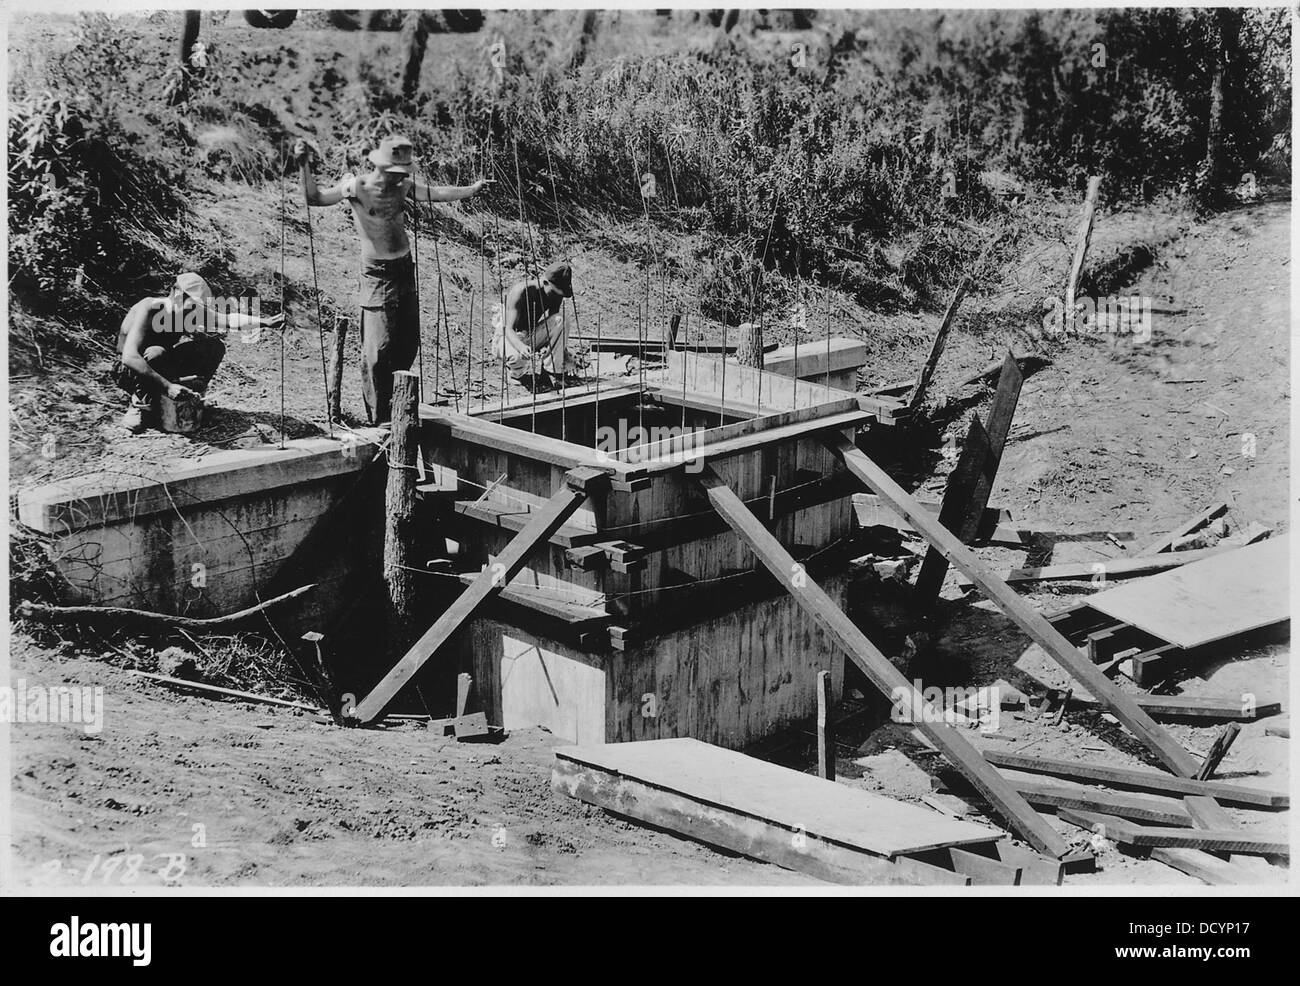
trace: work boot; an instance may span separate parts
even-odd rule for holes
[[[149,426],[149,422],[152,417],[152,407],[149,401],[132,398],[129,407],[120,420],[121,427],[133,434],[137,434],[145,430]]]

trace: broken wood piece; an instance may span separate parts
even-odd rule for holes
[[[1289,724],[1289,715],[1280,717],[1277,721],[1268,723],[1265,728],[1265,735],[1286,738],[1290,737]]]
[[[1214,519],[1228,512],[1231,505],[1227,502],[1221,501],[1211,506],[1168,533],[1155,539],[1142,550],[1142,555],[1148,555],[1170,551],[1175,541],[1199,530]]]
[[[995,829],[945,818],[928,810],[840,784],[830,784],[809,775],[689,738],[557,748],[552,777],[553,790],[609,810],[737,853],[837,883],[910,884],[969,884],[970,877],[914,859],[910,855],[955,846],[989,844],[999,836]]]
[[[928,704],[914,686],[814,581],[711,468],[706,465],[696,479],[709,501],[778,582],[820,626],[889,702],[905,701],[908,708],[922,712],[916,728],[958,768],[1002,817],[1036,848],[1059,859],[1069,848],[1056,831],[1026,803],[956,730],[942,722],[939,714]]]
[[[1224,781],[1202,781],[1175,776],[1148,769],[1131,768],[1039,757],[1022,754],[989,750],[984,753],[985,758],[994,765],[1032,773],[1047,774],[1073,780],[1100,783],[1110,787],[1170,795],[1205,795],[1225,803],[1258,809],[1277,810],[1289,807],[1288,792],[1245,787]]]
[[[998,578],[957,538],[917,504],[893,479],[842,435],[824,438],[826,445],[850,471],[905,518],[981,589],[998,608],[1020,627],[1078,682],[1083,685],[1131,732],[1177,774],[1192,776],[1201,764],[1144,712],[1131,697],[1122,692],[1061,635],[1045,618]]]
[[[1210,748],[1200,769],[1195,778],[1202,781],[1210,780],[1241,730],[1240,724],[1234,722],[1229,722],[1221,728]]]
[[[1066,867],[1061,860],[1053,860],[1025,848],[1016,846],[1006,839],[995,843],[995,849],[1000,859],[1004,862],[1021,868],[1021,885],[1043,885],[1054,886],[1062,883]]]

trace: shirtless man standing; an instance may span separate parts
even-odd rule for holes
[[[299,139],[292,150],[299,165],[307,203],[312,206],[331,206],[346,200],[350,207],[362,247],[361,308],[363,398],[371,425],[386,422],[391,418],[392,373],[409,369],[417,356],[420,336],[419,312],[410,242],[404,224],[406,199],[427,202],[456,201],[478,193],[487,183],[481,179],[470,186],[428,186],[415,181],[411,174],[414,159],[410,140],[394,135],[384,140],[368,157],[375,170],[361,176],[345,175],[336,186],[319,190],[311,169],[309,144]]]

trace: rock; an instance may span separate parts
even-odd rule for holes
[[[158,673],[173,677],[189,680],[198,680],[198,658],[178,647],[170,647],[157,654],[157,667]]]

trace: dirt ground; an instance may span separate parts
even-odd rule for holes
[[[11,680],[104,686],[106,728],[95,736],[67,726],[12,726],[14,863],[21,886],[110,883],[124,879],[126,864],[105,872],[109,859],[140,854],[146,859],[136,881],[215,886],[569,884],[810,885],[816,881],[631,824],[549,792],[549,760],[556,739],[541,731],[517,731],[502,745],[456,745],[409,723],[379,730],[343,731],[298,713],[180,696],[85,656],[55,657],[20,635],[13,642]],[[1137,290],[1174,296],[1166,306],[1185,313],[1157,316],[1149,345],[1073,340],[1062,344],[1050,366],[1028,378],[993,499],[1020,519],[1060,527],[1035,550],[1039,561],[1094,560],[1122,553],[1101,531],[1138,545],[1224,495],[1235,499],[1229,518],[1285,530],[1289,209],[1274,202],[1193,225]],[[987,603],[961,601],[955,577],[949,576],[937,641],[924,658],[927,683],[1065,685],[1063,674]],[[929,792],[931,775],[956,780],[907,728],[892,725],[840,737],[840,780],[916,803]],[[1097,713],[1070,713],[1059,729],[1006,715],[998,734],[972,740],[1000,749],[1136,766],[1146,760],[1134,740]],[[1287,697],[1289,646],[1273,645],[1234,655],[1182,677],[1174,692],[1219,695],[1253,691],[1263,700]],[[1221,770],[1281,788],[1287,784],[1287,740],[1265,736],[1263,722],[1247,725]],[[1104,844],[1096,874],[1071,876],[1068,883],[1197,884],[1159,863],[1134,859]],[[1028,596],[1040,607],[1060,606],[1096,589],[1087,583],[1056,583]],[[945,373],[980,365],[980,342],[955,341]],[[1215,730],[1171,724],[1172,734],[1192,751],[1205,752]],[[1244,825],[1276,831],[1290,815],[1229,810]],[[1026,553],[989,547],[984,556],[1000,565],[1022,564]],[[808,768],[806,741],[787,749],[781,759]],[[1242,434],[1255,434],[1255,456],[1243,456]],[[1079,842],[1083,833],[1053,821]],[[941,488],[941,469],[927,487]]]
[[[105,727],[95,735],[71,726],[14,724],[11,736],[14,867],[19,886],[237,886],[614,885],[812,886],[817,881],[625,822],[549,791],[551,749],[562,742],[541,731],[516,731],[501,745],[456,745],[410,723],[376,730],[341,730],[292,711],[180,696],[83,652],[43,649],[20,631],[11,638],[10,684],[103,686]],[[1134,549],[1221,498],[1232,498],[1230,522],[1288,529],[1290,208],[1289,197],[1198,220],[1167,212],[1099,216],[1093,254],[1127,237],[1159,244],[1159,260],[1124,292],[1155,298],[1151,341],[1040,338],[1022,316],[1064,275],[1077,205],[1066,203],[1047,217],[998,285],[979,286],[968,299],[935,381],[934,431],[908,460],[890,465],[922,494],[938,500],[950,463],[937,451],[963,439],[971,412],[985,414],[991,392],[957,383],[1011,346],[1035,348],[1052,362],[1027,378],[991,502],[1047,530],[1031,551],[979,549],[995,567],[1101,560],[1125,554],[1105,533]],[[357,239],[341,209],[313,210],[310,242],[303,207],[290,184],[285,275],[289,300],[283,387],[277,337],[233,345],[209,392],[216,413],[196,439],[151,432],[128,438],[115,426],[125,401],[106,381],[120,312],[105,312],[103,352],[79,361],[23,344],[23,320],[14,319],[10,351],[11,490],[102,468],[130,471],[138,464],[276,440],[282,391],[288,436],[325,432],[318,324],[311,296],[313,247],[326,328],[355,305]],[[524,266],[523,227],[476,211],[472,202],[443,210],[438,256],[426,227],[419,242],[427,384],[454,376],[476,404],[498,394],[492,366],[485,373],[481,287],[517,276]],[[987,602],[964,599],[950,574],[932,642],[913,669],[928,684],[1065,685],[1065,675]],[[572,259],[584,333],[634,336],[644,236],[633,221],[574,222],[546,233],[540,252]],[[280,189],[206,183],[191,204],[233,250],[239,283],[278,298]],[[904,726],[843,729],[838,753],[840,781],[919,804],[937,776],[959,794],[955,778]],[[873,314],[838,295],[817,293],[810,309],[829,312],[835,333],[862,338],[871,353],[864,382],[885,383],[914,375],[928,349],[939,312]],[[971,740],[1000,749],[1131,765],[1151,763],[1131,736],[1098,714],[1072,712],[1059,729],[1003,715],[999,733]],[[225,29],[279,85],[265,88],[268,106],[289,121],[329,112],[328,73],[306,56],[286,60],[277,43],[232,23]],[[1290,646],[1275,645],[1235,654],[1181,676],[1169,690],[1189,694],[1288,697]],[[1247,724],[1220,771],[1266,786],[1286,787],[1289,743]],[[1069,884],[1200,884],[1192,878],[1102,845],[1097,873],[1069,877]],[[1042,609],[1063,606],[1097,590],[1090,583],[1049,583],[1023,593]],[[352,333],[344,382],[344,414],[359,424],[358,339]],[[438,280],[444,283],[453,354],[433,341]],[[1203,754],[1216,730],[1171,724],[1170,732],[1190,750]],[[1241,824],[1277,831],[1290,815],[1228,810]],[[808,737],[796,735],[775,760],[810,769]],[[434,38],[425,71],[437,71],[461,38]],[[669,283],[667,301],[693,305],[684,284]],[[715,340],[719,327],[687,317]],[[1052,821],[1081,843],[1081,831]]]

